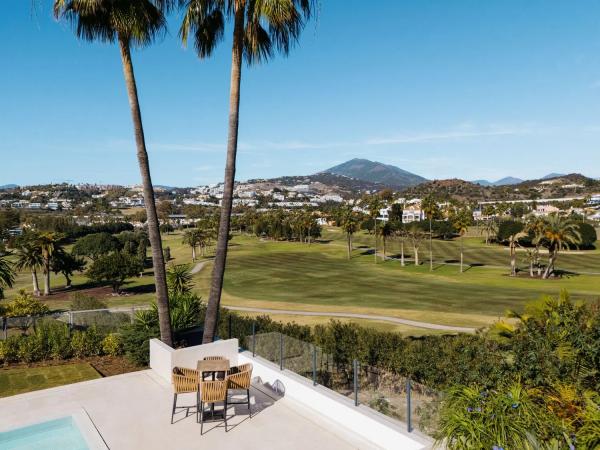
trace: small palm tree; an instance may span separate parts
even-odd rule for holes
[[[42,257],[42,269],[44,277],[44,296],[49,296],[51,291],[50,280],[52,259],[55,253],[61,249],[61,241],[63,237],[61,234],[53,232],[44,232],[38,234],[35,238],[35,244]]]
[[[383,255],[383,259],[385,262],[386,258],[386,245],[387,241],[393,234],[393,229],[392,225],[388,222],[385,222],[384,224],[380,226],[378,232],[382,239]]]
[[[185,231],[183,236],[182,243],[190,246],[192,250],[192,261],[195,262],[196,260],[196,248],[200,242],[200,236],[201,232],[197,229],[190,229]]]
[[[434,270],[433,269],[433,262],[432,239],[433,234],[432,229],[432,222],[434,218],[440,214],[440,210],[436,200],[431,193],[422,200],[421,207],[422,210],[425,214],[429,222],[429,249],[430,271]]]
[[[356,215],[351,206],[347,206],[342,212],[340,220],[340,225],[343,231],[345,232],[347,240],[347,255],[349,261],[351,259],[352,251],[352,239],[353,235],[358,229],[358,219]]]
[[[497,235],[498,230],[498,226],[495,220],[494,220],[490,218],[484,222],[482,229],[482,233],[485,234],[485,242],[487,246],[490,242],[490,238]]]
[[[172,345],[172,338],[164,258],[152,183],[136,83],[130,49],[132,45],[136,47],[143,47],[152,43],[156,37],[165,31],[166,23],[162,9],[173,2],[166,0],[54,0],[54,14],[56,18],[64,18],[74,26],[77,36],[87,41],[118,42],[134,128],[138,163],[141,174],[146,211],[148,231],[151,247],[155,280],[161,340],[168,345]]]
[[[572,219],[563,217],[557,214],[552,214],[546,218],[543,233],[539,237],[535,239],[535,243],[540,242],[547,247],[549,255],[548,258],[548,264],[542,276],[543,280],[548,278],[553,274],[558,255],[561,250],[568,250],[571,245],[576,246],[581,243],[581,236],[577,222],[573,221]]]
[[[12,287],[15,280],[15,274],[14,269],[12,265],[4,255],[0,255],[0,299],[4,299],[4,289]]]
[[[192,278],[191,269],[188,264],[180,264],[178,265],[172,265],[167,271],[167,282],[171,296],[182,294],[186,294],[192,291]]]
[[[243,57],[249,65],[266,61],[272,57],[277,49],[286,56],[297,41],[306,21],[310,17],[314,0],[187,0],[183,22],[179,33],[184,43],[192,36],[197,53],[200,58],[207,58],[224,36],[225,18],[230,16],[233,20],[233,36],[230,90],[228,139],[224,181],[224,187],[216,251],[205,323],[203,342],[212,342],[216,334],[219,309],[225,269],[229,236],[238,141],[240,90]]]
[[[32,276],[33,290],[34,296],[39,296],[40,292],[37,274],[37,270],[43,267],[43,260],[40,248],[31,241],[27,240],[22,245],[18,247],[16,253],[17,259],[15,263],[15,268],[20,271],[25,270],[29,270]]]
[[[463,208],[457,212],[452,222],[455,229],[459,235],[460,243],[460,273],[463,273],[464,262],[464,245],[463,238],[472,222],[472,214],[467,208]]]

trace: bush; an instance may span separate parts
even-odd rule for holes
[[[148,366],[149,362],[149,340],[160,336],[158,325],[153,325],[145,326],[137,323],[124,326],[121,333],[123,344],[123,349],[126,357],[136,364],[142,366]]]
[[[524,225],[522,222],[514,220],[504,220],[500,222],[498,228],[497,237],[498,241],[502,242],[508,240],[510,236],[516,235],[518,233],[524,230]]]
[[[581,235],[581,243],[579,244],[579,248],[584,249],[594,249],[597,238],[596,230],[591,224],[583,222],[578,224],[578,228]]]
[[[18,355],[19,345],[21,337],[19,336],[9,336],[6,340],[0,341],[0,363],[10,363],[17,362],[19,359]]]
[[[76,293],[71,296],[71,300],[70,309],[74,311],[80,311],[102,309],[107,309],[107,304],[99,299],[98,298],[80,293]]]
[[[22,336],[19,342],[17,357],[19,361],[29,363],[39,361],[45,359],[45,347],[41,336],[35,334],[27,336]]]
[[[111,356],[120,356],[123,352],[123,341],[121,335],[116,333],[111,333],[104,338],[102,342],[102,349],[104,354]]]
[[[6,305],[7,317],[34,316],[46,314],[49,310],[47,305],[34,298],[24,290],[20,290],[16,298]]]
[[[74,357],[80,358],[92,356],[99,356],[102,352],[102,336],[97,331],[95,327],[91,327],[86,331],[75,331],[72,336],[71,341],[71,345]]]

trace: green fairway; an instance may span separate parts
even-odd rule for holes
[[[0,397],[6,397],[27,392],[44,389],[84,381],[100,378],[100,374],[88,363],[77,363],[75,364],[70,364],[42,367],[4,369],[0,369]]]

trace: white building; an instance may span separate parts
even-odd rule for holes
[[[424,220],[426,215],[424,211],[420,207],[410,206],[404,209],[402,213],[402,223],[409,223]]]

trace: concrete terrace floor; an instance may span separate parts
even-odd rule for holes
[[[175,424],[169,424],[172,402],[172,387],[150,370],[138,372],[68,385],[50,389],[0,399],[0,431],[5,431],[28,423],[45,421],[49,417],[66,416],[84,408],[110,450],[128,449],[203,449],[216,448],[224,450],[257,449],[331,449],[368,449],[374,447],[349,431],[331,423],[329,419],[285,397],[278,397],[256,381],[251,391],[252,415],[250,419],[245,405],[231,405],[228,410],[228,433],[224,428],[223,421],[205,422],[204,435],[200,436],[200,425],[196,423],[195,409],[191,409],[188,418],[183,408],[175,417]],[[194,405],[195,399],[193,394],[179,396],[178,405]]]

